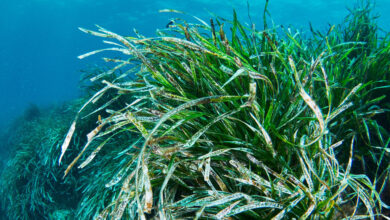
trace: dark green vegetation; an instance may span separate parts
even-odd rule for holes
[[[8,162],[1,176],[0,188],[2,209],[7,213],[9,219],[49,219],[47,218],[56,219],[53,215],[62,209],[70,209],[73,205],[71,201],[77,199],[78,195],[74,193],[77,185],[74,177],[67,178],[65,181],[61,180],[62,175],[62,171],[58,169],[57,158],[60,152],[60,144],[62,140],[72,116],[75,112],[74,109],[81,104],[69,105],[58,106],[48,109],[41,109],[34,105],[30,105],[25,111],[22,117],[18,118],[4,135],[1,144],[11,149],[11,158]]]
[[[137,33],[137,37],[123,37],[98,26],[98,31],[80,30],[106,39],[109,49],[123,53],[126,58],[104,59],[114,64],[114,68],[107,71],[96,71],[91,77],[91,97],[80,109],[63,142],[60,163],[66,164],[65,181],[73,181],[77,176],[77,195],[80,199],[75,210],[78,219],[146,219],[155,217],[161,219],[185,218],[218,219],[229,217],[233,219],[337,219],[350,217],[374,219],[384,216],[387,206],[384,202],[389,192],[389,114],[390,42],[389,36],[379,32],[367,0],[352,11],[343,24],[331,27],[325,33],[311,29],[311,33],[303,34],[296,30],[264,25],[265,30],[241,25],[234,14],[231,21],[219,18],[206,22],[199,20],[199,24],[190,24],[178,18],[168,29],[158,31],[158,37],[146,38]],[[99,50],[79,57],[82,58],[103,51]],[[73,142],[80,139],[81,148]]]

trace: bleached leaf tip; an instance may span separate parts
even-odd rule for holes
[[[72,138],[73,134],[75,130],[76,122],[76,120],[74,120],[69,130],[63,143],[61,147],[61,154],[58,162],[59,166],[61,163],[61,161],[69,145]]]
[[[184,14],[184,12],[172,9],[162,9],[157,12],[162,13],[177,13]]]

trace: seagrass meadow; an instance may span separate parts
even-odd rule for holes
[[[31,135],[19,146],[2,175],[2,206],[10,219],[275,219],[389,219],[390,189],[390,111],[390,37],[376,25],[376,15],[372,13],[371,1],[359,1],[342,23],[321,31],[310,26],[310,30],[300,30],[271,24],[266,2],[262,25],[240,23],[234,11],[231,19],[215,17],[206,22],[193,15],[195,23],[190,23],[180,18],[174,19],[166,29],[157,30],[156,37],[145,37],[136,31],[133,37],[123,36],[99,26],[95,30],[79,29],[85,33],[103,38],[108,47],[80,55],[81,59],[107,51],[119,53],[103,59],[111,66],[88,71],[84,97],[69,104],[67,109],[45,117],[62,119],[57,123],[48,123],[44,118],[22,125],[33,127],[29,132],[20,132],[20,136]],[[181,16],[184,12],[167,9],[160,12]],[[38,178],[49,174],[50,178]]]

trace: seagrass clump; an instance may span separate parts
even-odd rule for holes
[[[97,31],[80,28],[83,32],[104,38],[109,48],[90,52],[78,58],[83,58],[107,50],[122,52],[122,58],[103,58],[114,64],[113,68],[92,77],[93,82],[101,81],[102,87],[82,107],[73,122],[63,143],[59,164],[67,151],[87,106],[97,102],[102,103],[87,116],[95,118],[97,125],[89,132],[83,149],[66,168],[65,176],[76,169],[84,169],[83,196],[77,215],[82,218],[109,219],[141,219],[154,218],[163,219],[202,218],[221,219],[229,217],[233,219],[337,219],[350,217],[376,219],[388,207],[381,199],[381,193],[386,189],[389,173],[389,133],[376,118],[387,111],[385,99],[389,87],[390,43],[388,36],[380,36],[368,1],[353,10],[342,25],[332,26],[324,33],[312,29],[312,37],[305,36],[298,31],[281,27],[258,29],[254,25],[242,26],[234,11],[232,20],[212,19],[208,23],[199,19],[197,24],[188,23],[180,19],[173,20],[169,28],[157,31],[157,37],[147,38],[138,34],[134,37],[125,37],[98,26]],[[115,76],[110,80],[100,80],[109,76]],[[167,12],[183,13],[173,10],[161,10]]]
[[[6,158],[7,164],[1,172],[0,181],[0,202],[3,212],[0,218],[16,220],[21,219],[60,219],[53,217],[53,213],[58,213],[61,209],[63,218],[67,208],[68,218],[72,216],[70,210],[76,207],[74,203],[78,201],[79,195],[75,192],[77,187],[75,175],[71,175],[64,182],[61,178],[63,173],[57,162],[57,158],[60,152],[61,143],[64,135],[67,131],[67,121],[71,120],[76,111],[81,105],[74,100],[73,103],[69,103],[61,105],[51,106],[51,108],[41,108],[35,105],[28,107],[23,115],[15,120],[5,134],[6,138],[2,139],[0,145],[6,145],[10,152],[9,158]],[[70,152],[68,156],[76,156]]]

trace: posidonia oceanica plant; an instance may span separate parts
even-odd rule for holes
[[[71,175],[65,181],[61,179],[62,175],[62,171],[57,163],[57,158],[61,150],[61,145],[64,134],[66,134],[68,128],[67,121],[72,120],[74,115],[83,103],[76,100],[70,103],[43,108],[33,105],[27,108],[24,115],[16,119],[5,134],[6,139],[2,140],[0,144],[6,144],[8,149],[10,149],[10,158],[7,158],[7,165],[1,173],[0,180],[0,201],[1,207],[4,213],[0,218],[16,220],[23,219],[29,220],[40,219],[69,219],[72,215],[70,210],[77,207],[75,203],[80,197],[75,191],[78,179],[75,175]],[[77,156],[77,152],[73,153],[69,152],[67,156],[72,157]],[[62,218],[58,218],[60,213],[62,213]],[[73,140],[77,143],[77,137]],[[67,157],[64,161],[68,161]]]
[[[111,80],[101,80],[102,86],[85,104],[76,116],[63,142],[60,163],[81,121],[80,115],[91,103],[102,103],[88,115],[96,119],[96,127],[88,133],[86,143],[76,158],[66,167],[65,176],[75,167],[85,170],[83,197],[78,213],[79,218],[112,219],[209,219],[340,219],[389,218],[382,214],[384,208],[389,208],[381,199],[389,174],[389,133],[375,117],[388,111],[384,102],[389,87],[390,43],[388,36],[379,38],[376,24],[368,1],[353,10],[343,25],[333,26],[325,33],[312,30],[312,37],[306,37],[297,30],[275,27],[258,30],[255,26],[245,27],[238,21],[235,11],[231,21],[218,18],[206,22],[196,17],[199,23],[193,24],[177,18],[169,28],[158,31],[156,37],[146,38],[136,32],[136,37],[125,37],[98,26],[96,31],[79,28],[83,32],[104,38],[109,47],[79,56],[80,59],[108,50],[120,52],[124,58],[103,58],[108,62],[115,63],[113,68],[92,77],[91,81],[96,82],[107,76],[116,76]],[[375,167],[364,173],[368,163]],[[175,10],[160,10],[166,12],[183,13]],[[104,99],[109,92],[112,99]],[[226,34],[228,27],[232,32]]]

